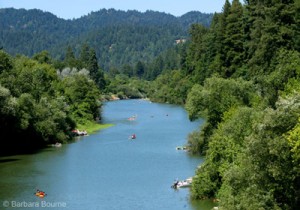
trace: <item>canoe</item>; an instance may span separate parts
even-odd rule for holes
[[[190,187],[192,183],[192,178],[189,178],[187,179],[174,182],[172,186],[171,187],[175,189],[187,187]]]

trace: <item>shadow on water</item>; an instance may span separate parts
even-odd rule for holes
[[[9,148],[5,151],[0,151],[0,158],[6,158],[11,156],[22,155],[31,155],[36,154],[42,152],[44,148],[34,149],[28,149],[24,150],[18,149],[13,149]]]
[[[4,159],[0,159],[0,163],[3,163],[17,161],[21,159],[11,158],[6,158]]]

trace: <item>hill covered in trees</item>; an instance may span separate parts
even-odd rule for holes
[[[206,123],[198,130],[189,135],[188,144],[189,152],[205,155],[205,161],[197,170],[192,185],[192,198],[197,199],[218,198],[220,209],[275,209],[294,210],[299,209],[300,203],[300,78],[300,1],[279,1],[275,0],[265,1],[249,0],[242,3],[238,0],[226,0],[221,13],[214,15],[210,28],[195,24],[190,27],[191,41],[181,55],[181,69],[159,75],[155,81],[151,95],[153,99],[184,104],[191,119],[204,118]]]
[[[179,17],[164,13],[152,11],[148,11],[143,13],[136,11],[123,11],[112,9],[103,9],[89,14],[77,19],[69,20],[61,19],[50,13],[35,9],[30,10],[7,8],[0,10],[0,44],[10,55],[23,54],[27,56],[31,56],[46,49],[54,59],[64,59],[65,53],[68,46],[72,48],[76,55],[79,55],[81,47],[85,43],[95,50],[100,65],[106,71],[112,68],[119,68],[125,64],[134,65],[139,62],[147,62],[152,61],[155,57],[176,44],[176,40],[188,38],[188,30],[191,24],[198,23],[209,26],[213,15],[199,12],[190,12]]]

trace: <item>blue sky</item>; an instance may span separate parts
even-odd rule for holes
[[[57,16],[61,18],[67,19],[78,18],[82,16],[86,15],[93,11],[97,11],[104,8],[107,9],[114,8],[114,9],[127,11],[128,10],[137,10],[141,12],[145,12],[146,10],[150,10],[164,12],[177,16],[180,16],[190,11],[199,11],[204,13],[208,13],[221,12],[222,8],[224,4],[225,0],[157,0],[0,0],[0,8],[7,8],[11,7],[18,8],[31,9],[35,8],[50,12]]]

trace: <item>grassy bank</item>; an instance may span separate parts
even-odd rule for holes
[[[103,129],[113,126],[113,124],[101,124],[94,122],[88,122],[83,125],[79,124],[77,125],[77,129],[82,130],[86,130],[88,134],[91,134]]]

